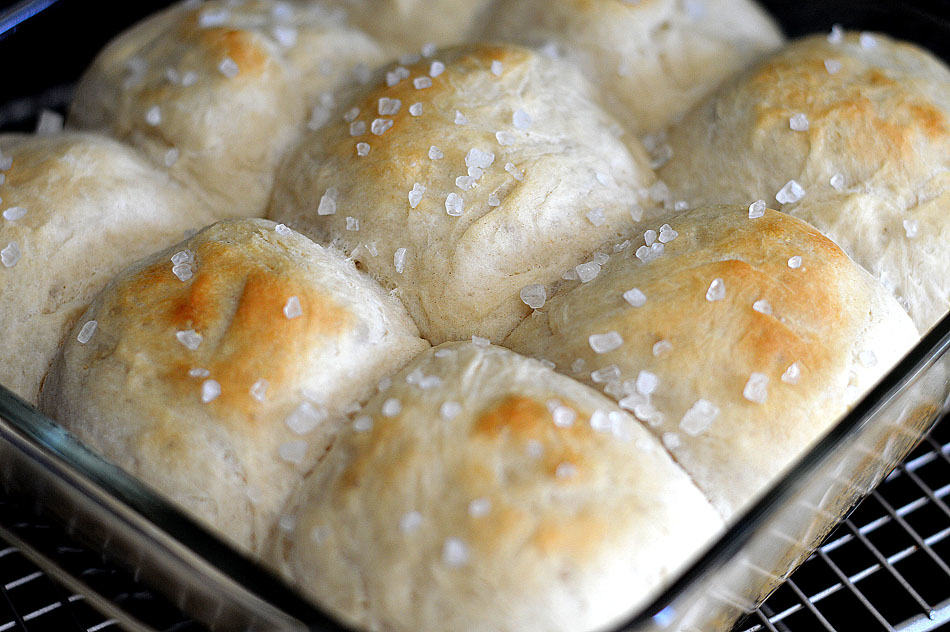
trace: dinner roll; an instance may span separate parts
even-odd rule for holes
[[[282,533],[275,550],[282,573],[347,623],[364,629],[396,631],[577,631],[599,629],[617,621],[653,593],[721,528],[721,519],[681,469],[639,423],[598,393],[534,361],[498,347],[451,342],[420,356],[393,379],[391,387],[375,396],[355,418],[290,503],[292,531]]]
[[[233,220],[212,225],[186,241],[136,263],[113,280],[76,323],[50,373],[42,395],[42,409],[78,436],[85,444],[174,500],[195,517],[217,529],[245,551],[257,552],[292,487],[312,468],[334,437],[342,413],[371,393],[380,377],[395,370],[426,347],[400,304],[341,256],[282,226],[263,220]]]
[[[660,174],[678,197],[695,206],[718,202],[749,204],[760,199],[817,226],[896,295],[922,332],[928,329],[950,309],[950,183],[950,70],[932,55],[916,47],[875,34],[842,34],[836,30],[831,37],[815,36],[798,41],[726,87],[689,114],[670,135],[673,157]]]
[[[505,344],[522,353],[541,356],[586,382],[597,384],[650,427],[726,518],[735,516],[777,475],[828,429],[846,409],[912,346],[918,337],[912,322],[886,290],[818,231],[800,220],[766,208],[752,215],[743,207],[714,207],[690,211],[670,219],[668,224],[644,236],[664,246],[658,252],[635,242],[609,260],[596,280],[563,289],[508,337]]]
[[[537,46],[577,63],[594,82],[610,112],[635,133],[657,132],[672,123],[724,79],[782,43],[781,32],[772,20],[750,0],[643,0],[636,2],[621,0],[500,0],[491,13],[488,37]]]
[[[213,220],[209,209],[130,149],[114,141],[90,135],[73,133],[47,136],[0,135],[0,331],[4,332],[0,353],[0,383],[31,403],[36,403],[40,385],[66,331],[95,295],[116,273],[135,259],[180,240],[186,230],[199,228]]]
[[[369,68],[387,59],[391,52],[362,32],[344,24],[341,10],[332,11],[319,4],[258,0],[237,4],[220,0],[202,3],[182,2],[151,17],[121,35],[101,52],[78,84],[69,117],[70,125],[104,131],[138,146],[176,178],[193,185],[211,200],[221,217],[262,215],[278,159],[309,123],[319,127],[333,104],[333,91],[362,73],[369,77]]]
[[[583,263],[603,241],[620,238],[644,211],[638,203],[654,177],[640,143],[619,138],[615,122],[588,100],[589,86],[568,64],[550,61],[526,49],[509,46],[478,45],[440,51],[436,58],[384,73],[385,80],[354,97],[327,126],[311,135],[283,161],[269,215],[322,242],[332,240],[403,300],[424,336],[434,343],[480,335],[499,341],[530,311],[519,297],[522,288],[553,284],[567,268]]]
[[[482,34],[486,25],[487,10],[494,0],[344,0],[343,4],[352,22],[378,39],[415,51],[430,50],[432,46],[445,46],[472,40]]]

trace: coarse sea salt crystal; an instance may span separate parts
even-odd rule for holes
[[[203,341],[203,337],[193,329],[188,330],[176,331],[176,339],[183,345],[190,350],[197,350],[202,342]]]
[[[797,269],[801,267],[803,261],[801,256],[796,255],[789,258],[787,262],[788,267],[793,269]]]
[[[521,130],[526,130],[532,125],[532,117],[523,109],[517,109],[512,116],[512,122],[515,128]]]
[[[422,57],[428,58],[433,56],[438,48],[434,42],[429,42],[424,44],[421,48],[421,53]]]
[[[156,105],[154,105],[147,110],[145,114],[145,119],[146,123],[152,126],[158,126],[162,121],[162,113],[160,107]]]
[[[809,128],[809,121],[806,115],[802,113],[797,113],[789,118],[789,126],[792,131],[807,131]]]
[[[213,7],[204,9],[199,16],[198,21],[199,28],[210,28],[224,25],[230,17],[230,10],[223,7],[220,8]]]
[[[781,381],[791,384],[796,384],[800,381],[801,371],[800,367],[797,362],[789,365],[781,377]]]
[[[642,395],[647,396],[651,395],[656,389],[659,383],[659,379],[657,375],[651,372],[645,370],[641,370],[636,379],[636,391]]]
[[[609,366],[601,368],[591,372],[591,380],[596,383],[606,383],[614,380],[618,380],[621,376],[620,368],[616,365],[609,365]]]
[[[629,304],[634,307],[641,307],[646,303],[647,297],[639,288],[633,288],[623,293],[622,298]]]
[[[378,100],[378,114],[381,116],[391,116],[397,114],[400,109],[402,104],[401,100],[383,97]]]
[[[545,287],[540,284],[531,284],[523,287],[520,291],[519,295],[521,300],[529,307],[533,309],[540,309],[545,303],[547,297]]]
[[[210,376],[210,371],[204,368],[196,367],[198,368],[193,368],[188,371],[188,375],[193,378],[202,378]]]
[[[337,209],[338,190],[334,187],[329,187],[322,195],[318,205],[317,212],[320,216],[332,215],[336,213]]]
[[[552,419],[556,427],[565,428],[572,426],[577,416],[575,411],[569,407],[562,405],[558,405],[551,411]]]
[[[726,296],[726,290],[724,282],[722,278],[715,278],[710,284],[706,292],[705,297],[707,301],[712,302],[723,300]]]
[[[495,153],[472,147],[466,155],[464,160],[467,167],[477,167],[483,169],[485,169],[492,165],[495,159]]]
[[[358,432],[367,432],[373,429],[373,420],[371,416],[367,415],[361,415],[354,420],[353,425],[354,430]]]
[[[575,266],[574,270],[576,273],[578,278],[582,283],[586,283],[592,280],[598,276],[601,270],[601,265],[594,261],[589,261]]]
[[[652,349],[652,353],[654,357],[661,357],[667,354],[672,351],[673,347],[672,343],[666,340],[660,340],[653,345]]]
[[[10,221],[15,221],[20,219],[24,217],[27,213],[27,209],[23,207],[19,206],[15,206],[5,209],[2,214],[4,219]]]
[[[361,136],[366,133],[367,129],[367,125],[365,121],[357,120],[350,123],[349,128],[349,133],[351,137]]]
[[[392,87],[410,76],[410,72],[404,66],[397,66],[394,70],[386,73],[386,83],[388,87]]]
[[[701,398],[697,400],[683,416],[680,422],[679,426],[682,431],[692,436],[697,436],[705,431],[712,423],[720,413],[719,409],[712,403],[707,400]]]
[[[221,385],[216,380],[208,379],[202,383],[201,390],[201,399],[202,403],[209,403],[218,397],[221,393]]]
[[[411,533],[417,530],[421,525],[423,521],[422,515],[417,511],[412,510],[406,513],[400,518],[399,527],[401,532],[405,534]]]
[[[607,412],[597,408],[592,414],[589,421],[589,422],[593,430],[600,432],[606,432],[610,430],[612,425],[610,418]]]
[[[290,296],[283,308],[284,316],[288,319],[293,319],[302,316],[303,312],[299,298],[296,296]]]
[[[442,555],[442,560],[444,564],[450,567],[459,567],[468,563],[470,555],[468,547],[460,538],[450,537],[445,540],[443,544]]]
[[[464,191],[472,189],[474,186],[476,181],[474,177],[467,175],[462,176],[458,176],[455,180],[455,185],[459,188]]]
[[[515,165],[511,162],[507,162],[504,167],[505,171],[509,173],[512,177],[519,181],[523,181],[524,177],[524,173]]]
[[[294,46],[297,41],[298,33],[296,29],[290,26],[282,25],[277,25],[272,28],[271,32],[273,37],[281,46],[288,47]]]
[[[409,114],[415,117],[420,116],[423,112],[423,107],[422,103],[417,102],[412,104],[409,108]]]
[[[306,441],[302,440],[293,440],[281,444],[278,448],[278,454],[281,459],[297,465],[300,465],[304,460],[308,445]]]
[[[218,69],[221,74],[228,78],[235,78],[239,73],[239,68],[236,62],[231,57],[224,57],[218,65]]]
[[[491,207],[496,207],[500,206],[501,202],[496,194],[493,193],[489,195],[487,203]]]
[[[178,160],[180,156],[180,151],[176,148],[171,148],[166,151],[164,155],[163,160],[164,165],[168,168],[172,167]]]
[[[275,232],[283,236],[290,236],[293,231],[288,227],[282,223],[278,223],[274,228]]]
[[[827,37],[827,41],[832,44],[837,44],[843,42],[844,30],[840,24],[834,24],[832,27],[830,32]]]
[[[501,145],[509,145],[513,144],[516,140],[515,136],[511,132],[503,131],[497,131],[495,135],[497,142]]]
[[[343,118],[344,122],[350,123],[356,120],[360,113],[360,109],[357,107],[352,107],[344,113]]]
[[[43,109],[40,113],[35,130],[36,136],[48,136],[60,133],[63,129],[64,118],[63,115],[51,110]]]
[[[483,517],[489,513],[491,508],[491,503],[489,499],[485,498],[478,498],[471,501],[468,506],[468,512],[471,517]]]
[[[412,189],[408,194],[408,199],[410,207],[414,210],[419,205],[426,190],[426,187],[420,183],[415,182]]]
[[[503,72],[503,63],[497,60],[493,60],[490,67],[492,74],[496,76],[501,76]]]
[[[381,408],[381,413],[386,417],[395,417],[402,411],[402,405],[399,399],[395,398],[388,398],[383,404]]]
[[[453,192],[446,197],[445,204],[446,213],[451,216],[461,216],[464,210],[464,203],[462,198],[458,194]]]
[[[615,331],[611,331],[601,334],[591,334],[588,339],[590,347],[594,352],[599,354],[608,353],[617,349],[623,345],[623,339],[619,333]]]
[[[917,220],[909,219],[905,219],[902,223],[907,238],[914,238],[918,235],[919,229],[919,225]]]
[[[440,148],[434,145],[431,145],[428,151],[428,157],[432,160],[438,160],[443,158],[444,154]]]
[[[606,220],[603,208],[596,208],[590,210],[585,213],[585,215],[589,222],[596,227],[599,227],[605,224]]]
[[[671,450],[675,450],[681,446],[681,441],[679,437],[676,433],[670,432],[664,432],[661,438],[664,445],[667,449]]]
[[[877,39],[870,33],[866,32],[862,32],[859,37],[859,42],[862,48],[867,50],[875,48],[877,45]]]
[[[840,192],[844,190],[845,186],[845,182],[843,174],[839,173],[835,173],[829,180],[830,185],[836,190]]]
[[[285,418],[284,422],[287,427],[296,434],[301,435],[305,435],[311,432],[322,422],[326,419],[327,413],[322,409],[307,401],[301,403]]]
[[[795,179],[788,181],[776,194],[776,200],[782,204],[788,204],[800,201],[806,193],[804,189]]]
[[[877,363],[877,359],[876,355],[873,351],[869,350],[862,350],[858,355],[858,359],[860,363],[863,367],[868,368],[875,366]]]
[[[396,272],[401,274],[405,268],[407,252],[407,248],[401,247],[394,252],[393,261]]]
[[[752,309],[759,313],[767,315],[772,315],[772,308],[770,304],[767,300],[763,299],[759,299],[753,303]]]
[[[442,74],[445,70],[445,65],[440,61],[436,60],[431,63],[429,73],[430,77],[437,77]]]
[[[198,76],[196,72],[192,71],[186,71],[181,78],[181,85],[184,87],[188,87],[195,84],[198,80]]]
[[[838,60],[829,58],[824,60],[824,65],[827,72],[831,75],[837,74],[841,70],[843,66],[842,62]]]
[[[255,381],[249,389],[249,393],[254,400],[263,403],[266,399],[266,395],[269,384],[267,380],[262,378]]]
[[[81,328],[77,336],[77,341],[81,344],[85,344],[89,342],[96,330],[98,325],[97,320],[88,320]]]
[[[373,120],[370,129],[372,134],[380,136],[393,127],[394,123],[392,119],[382,118],[377,118]]]
[[[678,232],[673,229],[669,224],[665,224],[661,226],[658,235],[658,240],[664,244],[672,242],[678,235]]]
[[[769,377],[762,373],[752,372],[743,390],[743,397],[752,402],[761,404],[765,402],[768,394],[767,390],[769,381]]]
[[[420,90],[430,88],[433,84],[431,77],[421,76],[413,79],[413,85],[415,89]]]
[[[368,143],[362,142],[356,143],[356,150],[357,156],[362,157],[368,155],[372,147]]]
[[[755,219],[759,218],[763,216],[766,208],[766,202],[760,199],[750,204],[748,211],[748,217],[751,219]]]
[[[461,411],[462,407],[458,402],[452,401],[446,401],[441,404],[440,409],[440,416],[447,421],[454,419]]]

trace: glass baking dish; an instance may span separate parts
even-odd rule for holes
[[[616,629],[636,631],[685,630],[706,632],[725,629],[764,598],[799,563],[804,560],[843,515],[900,461],[950,405],[950,319],[948,315],[847,415],[757,502],[653,601]],[[182,609],[215,630],[345,630],[275,576],[184,515],[133,478],[88,451],[59,426],[0,385],[0,488],[4,494],[32,499],[63,522],[71,533],[93,548],[104,551],[165,594]],[[945,59],[950,59],[950,22],[940,12],[940,1],[848,5],[844,2],[773,2],[764,2],[791,35],[827,29],[836,21],[849,28],[878,30],[923,44]],[[28,103],[36,111],[43,101],[25,96],[69,94],[47,88],[64,80],[61,69],[52,84],[36,85],[36,74],[42,70],[23,74],[23,81],[0,99]],[[39,21],[2,41],[4,46],[34,47],[51,33],[35,30],[49,26]],[[131,629],[148,629],[117,606],[92,596],[92,601]],[[37,556],[36,562],[80,591],[82,582],[62,574],[52,560]],[[84,37],[67,22],[57,25],[79,41]],[[0,127],[11,127],[2,112],[11,110],[0,103]],[[79,56],[75,69],[73,80],[86,61]],[[87,46],[91,54],[102,42]]]

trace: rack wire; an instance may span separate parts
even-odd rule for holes
[[[819,549],[762,605],[737,625],[732,632],[927,632],[950,627],[950,419],[945,418],[907,459],[842,522]],[[192,632],[205,629],[109,560],[108,551],[97,555],[72,539],[65,527],[43,515],[42,504],[0,499],[0,632],[37,632],[41,630],[93,632],[125,629],[118,619],[100,613],[95,606],[106,603],[132,614],[138,624],[165,632]],[[39,568],[37,562],[52,570],[53,577]],[[57,579],[78,588],[72,591]]]

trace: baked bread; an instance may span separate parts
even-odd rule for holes
[[[76,323],[55,362],[42,392],[42,409],[91,448],[149,484],[246,551],[257,552],[291,489],[315,464],[334,437],[342,414],[375,389],[378,380],[427,347],[401,306],[340,255],[282,227],[264,220],[239,220],[214,224],[186,241],[136,263],[113,280]]]
[[[283,574],[345,621],[367,630],[410,631],[424,630],[571,631],[600,629],[617,621],[658,588],[722,526],[720,518],[680,468],[640,424],[600,394],[531,360],[499,347],[450,342],[415,359],[356,416],[290,504],[292,531],[281,534],[275,550]]]
[[[624,407],[646,423],[726,518],[733,517],[818,438],[915,343],[917,336],[912,322],[888,292],[824,236],[804,222],[769,209],[753,219],[745,207],[711,207],[676,215],[652,237],[665,246],[659,255],[635,242],[611,258],[596,279],[576,287],[566,286],[507,337],[505,345],[521,353],[543,357],[578,379],[601,386]]]
[[[342,5],[351,21],[379,40],[414,51],[430,50],[432,46],[441,47],[477,39],[484,30],[487,19],[487,10],[495,0],[341,0],[336,0],[336,5]]]
[[[950,218],[950,69],[920,48],[876,34],[835,33],[832,37],[814,36],[796,42],[725,87],[691,113],[670,134],[673,157],[660,173],[677,198],[696,206],[712,203],[748,204],[761,199],[816,226],[892,291],[924,332],[950,309]]]
[[[0,383],[30,403],[36,403],[40,385],[65,333],[96,293],[120,270],[138,258],[181,239],[186,230],[197,229],[213,220],[211,211],[132,150],[112,140],[85,134],[74,133],[49,136],[0,135],[0,201],[0,330],[4,333],[0,350]]]
[[[770,18],[751,0],[708,0],[701,2],[664,0],[500,0],[491,12],[487,37],[540,47],[577,64],[596,86],[609,111],[633,132],[641,134],[663,130],[721,82],[759,57],[777,48],[783,41],[781,32]]]
[[[283,152],[308,126],[322,125],[333,105],[334,89],[356,82],[361,73],[368,78],[369,70],[395,53],[362,32],[345,24],[342,13],[315,3],[256,0],[240,3],[213,0],[204,3],[182,2],[151,17],[119,36],[99,54],[77,85],[68,124],[109,134],[142,148],[155,163],[208,198],[221,217],[262,216],[273,180],[273,173]]]
[[[478,335],[500,341],[530,310],[519,296],[525,286],[552,285],[567,269],[587,261],[602,242],[621,239],[641,214],[651,215],[645,190],[654,180],[642,147],[636,140],[619,138],[618,125],[589,99],[590,87],[570,66],[513,46],[480,45],[439,51],[435,57],[406,67],[406,77],[388,69],[379,83],[353,97],[327,126],[310,135],[284,160],[268,215],[320,241],[336,243],[386,287],[395,289],[426,338],[435,343]]]

